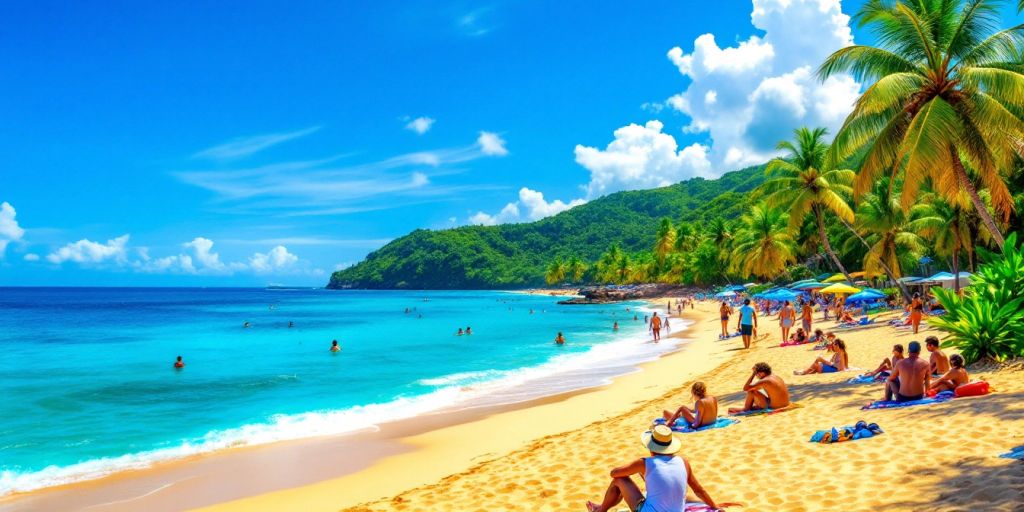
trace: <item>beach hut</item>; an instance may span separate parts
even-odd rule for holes
[[[837,283],[820,290],[819,293],[826,294],[847,295],[851,295],[859,292],[861,290],[859,289],[844,283]]]
[[[971,274],[968,272],[960,272],[957,277],[948,272],[940,272],[928,277],[914,282],[914,285],[919,285],[927,287],[932,286],[941,286],[945,288],[954,288],[954,281],[959,280],[960,287],[964,287],[970,285],[970,278]]]

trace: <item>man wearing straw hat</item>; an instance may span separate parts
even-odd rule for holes
[[[719,508],[693,475],[689,462],[675,454],[681,449],[681,442],[666,425],[658,425],[641,435],[641,443],[652,456],[638,459],[626,465],[613,469],[610,473],[612,480],[600,505],[587,501],[587,507],[590,512],[606,512],[624,500],[632,512],[676,511],[681,512],[686,508],[687,485],[711,509]],[[646,496],[630,477],[638,473],[646,482]]]

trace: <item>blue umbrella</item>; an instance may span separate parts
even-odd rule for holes
[[[794,290],[804,290],[819,289],[824,288],[829,285],[813,281],[793,285],[789,287]]]
[[[781,301],[789,300],[790,301],[795,301],[799,296],[798,294],[790,290],[784,289],[780,289],[771,294],[763,297],[770,300]]]
[[[884,294],[876,290],[871,289],[867,289],[849,296],[846,300],[848,302],[855,302],[873,300],[884,298],[885,296]]]

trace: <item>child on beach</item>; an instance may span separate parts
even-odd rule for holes
[[[641,443],[651,455],[611,470],[611,481],[600,504],[588,501],[586,505],[589,512],[607,512],[624,500],[631,511],[683,511],[687,502],[687,486],[711,509],[720,508],[697,480],[689,462],[676,454],[681,448],[681,440],[674,436],[670,428],[664,425],[659,425],[641,435]],[[646,496],[632,478],[636,474],[645,481]]]
[[[951,367],[944,375],[930,385],[929,389],[936,392],[949,391],[954,391],[956,388],[969,382],[969,376],[964,366],[964,360],[962,356],[958,354],[953,354],[949,359]]]
[[[837,338],[831,345],[828,350],[833,352],[833,356],[828,360],[819,356],[811,366],[802,371],[794,370],[794,375],[806,375],[818,373],[832,373],[844,371],[848,368],[848,356],[845,343],[842,339]]]
[[[943,353],[939,347],[939,341],[937,337],[933,336],[929,336],[925,339],[926,349],[930,354],[929,360],[931,372],[933,376],[944,375],[950,370],[950,358]]]
[[[880,375],[888,376],[892,371],[894,365],[904,358],[904,348],[902,344],[894,344],[891,357],[884,358],[878,367],[874,371],[863,374],[866,377],[874,377]]]
[[[716,397],[707,395],[706,385],[702,382],[698,381],[691,386],[691,397],[695,399],[694,408],[690,409],[685,406],[680,407],[673,413],[667,410],[663,411],[663,417],[667,420],[665,424],[671,427],[676,423],[678,419],[683,418],[691,428],[695,429],[699,427],[713,424],[717,421],[718,415],[718,401]]]

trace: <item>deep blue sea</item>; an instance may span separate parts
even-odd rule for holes
[[[494,292],[381,292],[310,290],[147,288],[0,288],[0,495],[102,476],[117,471],[223,448],[372,429],[378,423],[450,409],[509,403],[600,384],[673,347],[670,343],[649,344],[643,321],[632,320],[639,303],[596,306],[558,306],[554,297]],[[176,371],[171,364],[181,354],[187,367]],[[472,327],[472,336],[455,336],[458,327]],[[559,347],[552,342],[560,330],[568,343]],[[343,348],[338,354],[328,350],[335,338]],[[611,324],[617,320],[622,328],[614,333]]]

